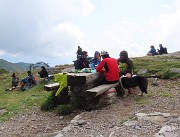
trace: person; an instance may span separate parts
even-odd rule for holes
[[[158,54],[162,55],[163,54],[167,54],[167,48],[165,48],[161,45],[163,44],[159,44],[159,48],[161,49],[158,49]]]
[[[103,60],[100,63],[97,67],[96,70],[96,72],[103,72],[104,76],[103,77],[99,82],[97,85],[106,84],[113,84],[119,81],[119,70],[118,66],[117,61],[116,59],[110,57],[108,52],[106,51],[101,51],[101,56]]]
[[[14,89],[18,86],[19,81],[19,77],[15,75],[17,74],[13,73],[12,76],[12,83],[11,88]]]
[[[18,85],[19,81],[19,77],[15,75],[17,74],[13,73],[12,75],[12,79],[11,88],[10,89],[6,89],[6,91],[8,91],[11,90],[9,91],[16,89],[16,88]]]
[[[30,72],[32,71],[27,71],[28,75],[28,76],[23,79],[22,80],[20,83],[20,90],[24,91],[25,89],[25,85],[28,89],[29,88],[35,85],[36,83],[35,79],[32,73]]]
[[[85,68],[89,68],[89,62],[86,57],[88,56],[87,53],[87,51],[83,51],[80,58],[75,61],[75,69],[77,69],[77,70]]]
[[[77,59],[79,59],[81,57],[82,53],[82,48],[79,46],[78,45],[78,49],[76,53],[77,55]]]
[[[151,45],[150,49],[151,47],[151,49],[147,54],[148,56],[152,56],[157,55],[159,54],[157,53],[155,48],[154,45]]]
[[[120,57],[120,59],[119,57],[117,61],[118,65],[118,66],[120,70],[121,71],[120,76],[124,76],[123,75],[129,78],[132,77],[133,73],[133,62],[128,56],[128,52],[124,50],[122,51],[121,51],[119,55]],[[132,94],[133,93],[133,89],[131,88],[129,88],[128,91],[129,94]]]
[[[133,73],[133,62],[128,56],[128,52],[124,50],[120,52],[119,56],[120,58],[119,57],[117,61],[118,65],[118,66],[120,70],[121,71],[120,76],[125,75],[126,76],[130,76],[131,77]]]
[[[43,65],[41,68],[41,71],[37,73],[41,76],[39,77],[41,78],[48,82],[49,80],[48,72],[47,71],[45,67]]]
[[[100,52],[96,51],[95,50],[94,57],[92,60],[91,68],[92,70],[96,69],[97,65],[98,66],[101,61]]]

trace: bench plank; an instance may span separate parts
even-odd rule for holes
[[[51,83],[53,84],[44,85],[44,90],[49,91],[57,90],[60,86],[59,83]]]
[[[119,85],[119,82],[118,82],[114,84],[105,84],[95,87],[91,89],[86,90],[86,93],[89,95],[94,96],[94,97],[99,95],[105,92],[111,88],[115,87]]]

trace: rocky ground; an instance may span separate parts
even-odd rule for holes
[[[59,116],[52,112],[44,112],[37,108],[36,107],[26,113],[20,114],[12,118],[8,121],[0,124],[0,137],[28,137],[50,137],[54,136],[61,137],[123,137],[150,137],[154,136],[159,137],[176,137],[180,136],[180,85],[180,79],[175,81],[171,80],[154,79],[150,78],[149,81],[148,94],[143,97],[139,97],[138,95],[129,95],[123,98],[121,97],[116,97],[114,103],[103,108],[99,110],[95,110],[88,112],[76,112],[70,115],[66,116]]]

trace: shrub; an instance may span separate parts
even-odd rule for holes
[[[55,107],[53,95],[51,93],[47,98],[45,102],[43,102],[41,106],[41,110],[43,110],[47,111],[51,110]]]
[[[67,115],[71,113],[72,113],[73,110],[71,105],[69,104],[60,104],[62,105],[58,105],[57,109],[57,113],[60,115]]]

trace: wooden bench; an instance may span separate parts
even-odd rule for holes
[[[59,83],[54,83],[50,84],[44,85],[44,90],[49,91],[53,91],[58,90],[60,86]]]
[[[114,87],[117,87],[119,84],[119,82],[118,82],[114,84],[105,84],[95,87],[91,89],[86,90],[86,93],[88,96],[95,97],[105,92]]]

